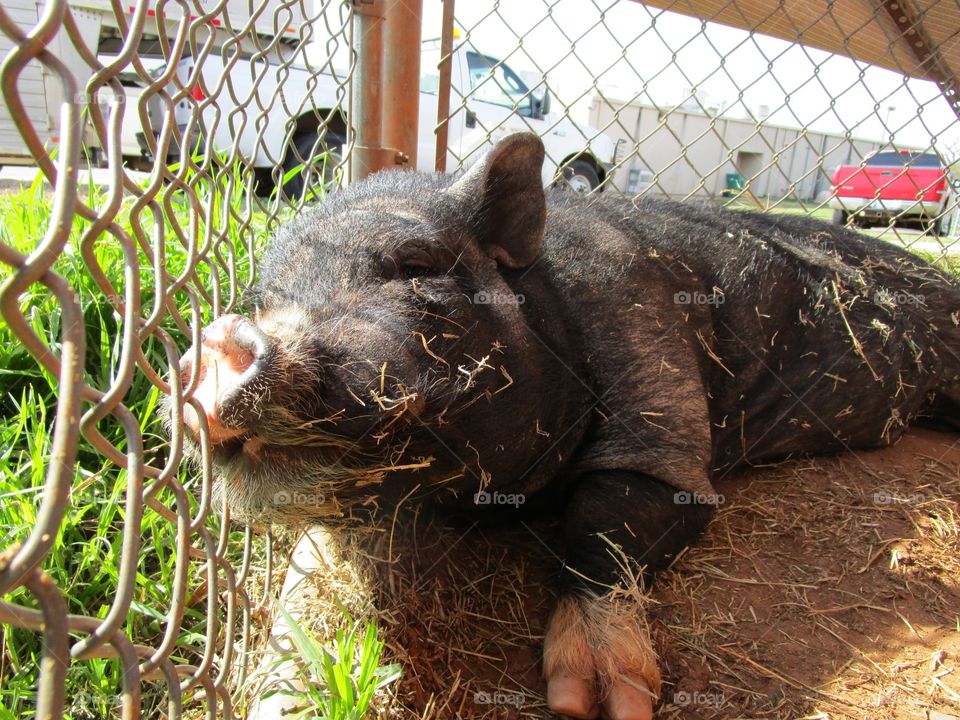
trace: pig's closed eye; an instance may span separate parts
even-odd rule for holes
[[[403,278],[410,279],[419,278],[433,274],[433,269],[428,263],[418,260],[407,260],[401,265],[400,272]]]
[[[381,261],[381,271],[386,280],[407,280],[426,277],[437,274],[435,264],[430,254],[422,249],[408,247],[395,254],[385,255]]]

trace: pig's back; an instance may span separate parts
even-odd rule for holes
[[[705,317],[704,303],[712,326],[701,366],[709,388],[714,440],[714,466],[718,471],[748,459],[754,462],[800,453],[818,453],[884,444],[896,439],[906,424],[924,408],[931,389],[958,393],[960,290],[957,283],[916,256],[872,238],[806,217],[742,212],[657,200],[591,203],[572,218],[569,201],[561,200],[557,207],[568,219],[561,245],[569,245],[571,233],[586,234],[585,244],[604,244],[610,230],[634,243],[640,262],[631,262],[632,270],[607,278],[610,293],[624,292],[611,277],[624,284],[660,282],[675,291],[662,296],[688,302],[676,308],[683,317]],[[604,262],[611,263],[610,251],[603,251]],[[622,257],[623,247],[612,252]]]

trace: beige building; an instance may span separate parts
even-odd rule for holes
[[[590,109],[590,125],[622,141],[618,157],[627,158],[614,173],[613,185],[626,193],[635,194],[647,188],[677,198],[690,196],[719,197],[728,184],[728,174],[740,174],[747,182],[749,191],[758,198],[792,198],[803,201],[813,201],[829,190],[831,175],[840,164],[859,164],[861,159],[881,146],[874,141],[735,118],[708,115],[701,111],[679,108],[668,111],[648,104],[626,104],[596,97]]]

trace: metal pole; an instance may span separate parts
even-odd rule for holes
[[[385,94],[382,143],[385,147],[398,151],[397,163],[415,168],[417,162],[421,41],[422,0],[392,0],[388,9],[384,26],[385,34],[385,59],[384,76]]]
[[[379,164],[382,160],[381,144],[383,92],[382,87],[384,2],[380,0],[354,0],[354,44],[357,55],[350,120],[355,132],[355,141],[350,160],[350,182],[355,182],[382,168]]]
[[[439,68],[439,77],[436,140],[435,170],[441,173],[446,172],[446,164],[448,145],[449,112],[451,85],[451,61],[453,41],[454,9],[454,0],[443,0],[444,5],[443,10],[441,41],[441,58]]]

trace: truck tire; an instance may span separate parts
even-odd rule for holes
[[[934,237],[943,237],[947,235],[949,228],[949,219],[946,217],[939,217],[929,222],[925,229]]]
[[[849,216],[847,212],[843,210],[833,210],[832,223],[836,225],[846,225],[849,218]]]
[[[600,184],[599,176],[595,168],[588,160],[582,159],[576,159],[564,166],[563,176],[567,185],[575,191],[579,193],[588,193],[597,188]]]
[[[308,159],[318,139],[318,130],[308,130],[296,133],[292,139],[292,146],[296,148],[296,153],[291,149],[286,153],[283,163],[283,172],[284,178],[299,167],[301,171],[294,174],[283,184],[283,193],[292,200],[300,197],[303,193],[305,185],[305,174],[315,173],[311,183],[312,189],[317,189],[320,182],[325,186],[334,180],[334,169],[342,160],[342,147],[346,139],[340,134],[333,132],[326,132],[325,140],[329,155],[323,167],[324,178],[320,178],[315,174],[321,171],[319,167],[304,166],[304,160]]]

